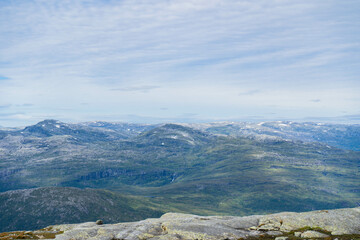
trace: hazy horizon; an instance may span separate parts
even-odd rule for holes
[[[257,121],[272,121],[276,120],[360,123],[360,2],[355,0],[343,1],[295,1],[263,0],[258,1],[204,0],[115,1],[111,0],[47,1],[38,0],[22,1],[3,0],[0,5],[0,126],[10,127],[31,125],[44,119],[56,119],[66,122],[81,122],[94,120],[151,123],[170,122]]]
[[[43,119],[38,121],[30,122],[24,125],[0,125],[0,127],[5,128],[18,128],[25,127],[37,124],[41,122],[49,120],[53,120],[68,124],[77,124],[91,122],[100,122],[117,123],[140,124],[150,124],[148,125],[157,124],[166,124],[170,123],[177,124],[196,124],[219,123],[225,122],[232,123],[256,123],[277,122],[300,123],[339,124],[350,125],[356,125],[360,124],[358,119],[356,116],[353,121],[350,117],[345,116],[343,117],[333,118],[329,118],[307,119],[308,118],[300,119],[256,119],[258,118],[248,119],[199,119],[195,120],[187,119],[167,119],[145,118],[140,118],[137,120],[101,120],[75,121],[71,120],[47,119]]]

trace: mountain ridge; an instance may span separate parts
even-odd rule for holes
[[[72,223],[83,221],[95,221],[100,218],[109,223],[132,221],[140,220],[150,217],[158,217],[166,211],[156,210],[161,208],[153,204],[145,198],[141,198],[133,196],[116,193],[105,190],[87,189],[82,189],[70,187],[46,187],[44,188],[38,188],[15,190],[0,193],[0,204],[1,202],[0,213],[1,218],[0,225],[0,232],[6,231],[39,229],[47,226],[51,224]]]
[[[165,210],[204,215],[227,214],[242,215],[272,213],[282,211],[306,211],[319,209],[330,209],[359,206],[360,202],[360,152],[331,146],[323,142],[317,142],[286,139],[279,137],[257,137],[246,133],[254,126],[241,123],[233,123],[230,127],[228,123],[204,124],[194,127],[176,124],[148,125],[117,124],[93,123],[96,127],[79,124],[71,124],[53,122],[37,124],[51,130],[49,136],[36,133],[22,133],[24,129],[7,131],[0,131],[0,170],[0,192],[18,189],[57,187],[68,187],[104,189],[130,197],[137,197],[140,205],[146,202],[160,212]],[[302,130],[297,122],[280,127],[288,129],[293,125]],[[322,125],[314,124],[306,127],[324,130]],[[263,125],[271,126],[275,123],[257,123],[261,131]],[[68,125],[64,132],[57,132],[63,124]],[[334,130],[339,131],[346,128],[340,128],[336,125]],[[262,135],[257,127],[253,132]],[[354,144],[359,140],[355,137],[351,140]],[[276,126],[286,123],[277,121]],[[348,137],[346,132],[343,137]]]

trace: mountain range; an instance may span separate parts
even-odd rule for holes
[[[250,123],[228,122],[192,124],[143,124],[92,122],[71,124],[53,120],[45,120],[34,125],[23,128],[10,129],[2,128],[0,132],[0,207],[1,221],[0,230],[15,230],[21,228],[40,228],[51,224],[70,223],[94,220],[101,216],[110,222],[138,220],[148,217],[157,217],[166,212],[171,211],[204,215],[242,215],[272,213],[282,211],[302,211],[360,206],[360,125],[328,124],[321,123],[271,122]],[[23,225],[12,223],[17,216],[23,216]],[[56,212],[49,211],[55,204],[60,210]],[[36,203],[41,203],[42,208],[35,209]],[[112,217],[106,213],[116,212]],[[74,214],[75,209],[80,209],[78,214]],[[85,213],[92,208],[92,214]]]

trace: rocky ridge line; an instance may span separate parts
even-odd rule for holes
[[[147,240],[174,240],[178,239],[187,240],[231,240],[248,239],[253,240],[257,239],[266,240],[274,239],[279,240],[322,239],[327,240],[355,240],[360,239],[360,207],[353,208],[330,210],[324,210],[300,213],[286,212],[268,215],[256,215],[243,217],[223,216],[208,216],[206,217],[194,215],[177,213],[169,213],[165,214],[159,218],[152,218],[141,221],[115,224],[104,224],[100,221],[77,224],[69,224],[55,225],[36,231],[24,231],[0,234],[0,240],[21,239],[44,239],[71,240]]]
[[[147,219],[142,221],[125,223],[111,224],[98,224],[94,222],[90,222],[78,224],[72,224],[56,225],[48,227],[47,229],[59,234],[54,238],[58,240],[81,240],[85,239],[94,240],[137,240],[141,239],[162,240],[185,239],[192,240],[196,239],[209,240],[256,239],[254,238],[285,240],[298,239],[360,239],[360,207],[356,208],[351,208],[331,210],[326,210],[298,213],[290,212],[286,212],[268,215],[256,215],[243,217],[223,216],[209,216],[205,217],[195,215],[175,213],[168,213],[157,219]]]

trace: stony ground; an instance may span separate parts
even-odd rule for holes
[[[42,230],[36,231],[5,233],[0,234],[0,239],[49,239],[54,238],[58,240],[81,240],[85,239],[100,240],[137,240],[141,239],[162,240],[174,240],[178,239],[189,240],[203,240],[207,239],[212,240],[229,240],[248,239],[252,240],[257,239],[266,240],[270,239],[281,240],[309,239],[340,240],[360,239],[360,207],[344,209],[315,211],[311,212],[297,213],[287,212],[268,215],[258,215],[243,217],[221,216],[213,216],[205,217],[186,214],[172,213],[168,213],[157,219],[148,219],[138,222],[111,224],[99,224],[92,222],[77,224],[68,224],[51,226]]]
[[[24,231],[8,232],[0,233],[0,240],[4,240],[21,239],[54,239],[57,234],[61,234],[64,232],[57,230],[56,230],[51,227],[48,227],[43,229],[34,231]]]

